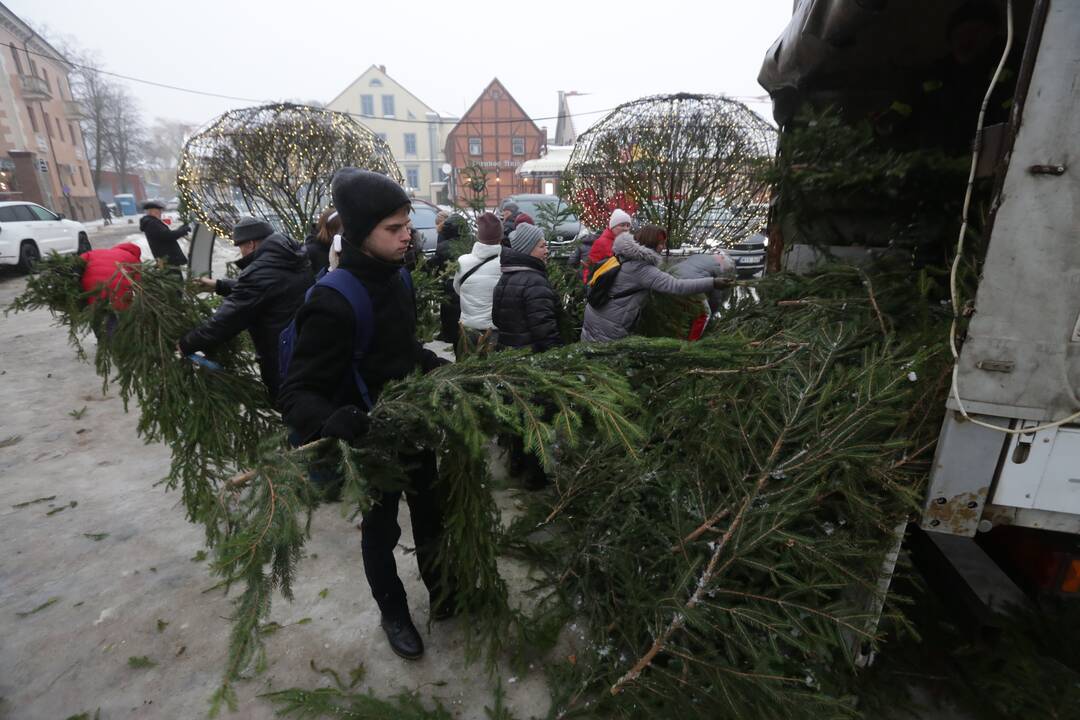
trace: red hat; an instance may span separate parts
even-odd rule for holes
[[[502,224],[493,213],[487,212],[481,215],[477,220],[477,238],[481,243],[491,245],[497,245],[501,243],[503,234]]]
[[[515,227],[523,223],[535,225],[533,218],[529,215],[523,212],[516,216],[515,221]]]

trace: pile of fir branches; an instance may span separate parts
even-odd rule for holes
[[[372,413],[372,430],[355,448],[329,441],[290,451],[244,350],[232,346],[215,355],[226,371],[210,373],[174,356],[175,339],[210,311],[172,275],[147,265],[133,275],[133,302],[109,335],[104,308],[83,305],[74,261],[50,257],[14,308],[48,307],[77,338],[91,328],[99,334],[96,368],[140,405],[140,433],[174,449],[169,484],[182,487],[188,517],[204,524],[223,584],[240,583],[226,672],[214,704],[234,704],[233,682],[263,667],[260,627],[276,589],[286,597],[321,494],[306,480],[309,462],[338,465],[346,504],[361,511],[379,491],[407,483],[399,459],[421,450],[435,450],[448,494],[443,570],[459,579],[471,653],[550,649],[560,633],[575,646],[572,663],[554,662],[550,677],[556,714],[749,718],[847,716],[855,714],[853,653],[879,642],[876,619],[885,592],[878,582],[898,526],[917,508],[947,389],[946,310],[933,299],[935,283],[926,273],[827,267],[808,277],[778,274],[761,281],[758,300],[741,298],[701,342],[636,337],[605,345],[573,345],[537,355],[509,352],[480,356],[387,386]],[[554,483],[550,492],[528,495],[526,512],[503,534],[490,480],[488,444],[493,435],[517,432],[543,460]],[[513,609],[495,563],[500,552],[529,558],[545,571],[534,610]],[[895,602],[885,612],[900,619]]]
[[[768,277],[759,285],[760,303],[744,298],[698,343],[640,338],[573,350],[583,363],[612,364],[628,375],[643,407],[639,422],[646,437],[633,454],[597,439],[585,454],[564,457],[554,472],[555,493],[538,499],[512,527],[507,546],[547,569],[538,616],[575,629],[574,663],[555,663],[551,679],[556,715],[705,718],[845,717],[855,715],[853,654],[878,644],[877,616],[885,591],[879,584],[885,560],[908,516],[917,510],[940,421],[947,384],[946,310],[929,298],[931,281],[913,282],[909,269],[866,275],[852,268],[827,268],[807,278],[784,274]],[[899,620],[897,605],[889,603],[885,613]]]
[[[442,571],[456,579],[457,603],[472,616],[468,646],[472,655],[485,648],[490,659],[510,640],[528,632],[508,603],[508,591],[496,565],[500,519],[487,469],[489,439],[498,433],[515,433],[551,467],[557,447],[568,453],[587,439],[600,439],[632,453],[641,433],[631,416],[635,397],[622,371],[602,364],[571,368],[535,362],[528,354],[509,352],[459,363],[388,385],[370,414],[373,426],[356,448],[324,440],[294,451],[286,445],[285,432],[254,372],[252,356],[236,341],[210,355],[223,369],[208,371],[175,354],[176,340],[210,315],[210,306],[187,288],[175,273],[149,264],[117,270],[131,283],[131,307],[115,313],[103,303],[88,304],[79,286],[80,260],[53,256],[44,260],[11,310],[49,309],[68,330],[80,353],[84,336],[92,330],[98,337],[94,363],[106,386],[115,383],[126,406],[134,398],[140,411],[138,431],[147,441],[163,441],[173,450],[167,488],[180,487],[188,519],[205,525],[207,544],[215,550],[214,570],[226,588],[241,583],[223,684],[213,698],[213,707],[236,703],[232,682],[265,667],[260,625],[267,616],[275,589],[291,599],[291,583],[310,529],[310,515],[324,496],[307,479],[310,464],[337,465],[343,480],[342,497],[360,512],[383,490],[398,489],[408,482],[401,464],[420,451],[435,451],[446,488],[446,531],[440,553]]]

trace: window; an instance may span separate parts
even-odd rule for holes
[[[39,131],[36,118],[34,111],[34,108],[30,105],[27,105],[27,109],[32,129],[35,134]]]
[[[54,221],[59,219],[56,215],[42,207],[35,205],[23,206],[28,207],[35,217],[36,220],[45,221]]]
[[[373,95],[367,94],[363,94],[361,97],[361,114],[365,116],[374,116],[374,106]]]
[[[395,115],[395,99],[393,95],[382,95],[382,110],[383,116],[392,117]]]
[[[88,185],[87,184],[86,178],[83,166],[79,165],[78,167],[81,183],[84,187]]]
[[[64,99],[63,89],[60,76],[57,76],[56,83],[58,95],[60,99]]]
[[[14,45],[10,45],[11,50],[15,63],[16,69],[18,74],[23,75],[23,70],[22,65],[16,48]]]
[[[57,129],[58,135],[61,141],[64,141],[63,130],[62,125],[59,118],[55,118],[55,122]]]
[[[420,181],[419,180],[419,170],[415,167],[406,168],[407,185],[412,188],[419,188]]]
[[[42,76],[46,84],[47,86],[49,82],[47,71],[48,70],[44,67],[41,68],[42,72]]]
[[[369,81],[369,87],[382,87],[382,83],[380,79],[374,78]]]
[[[479,137],[470,137],[468,141],[470,155],[482,155],[482,139]]]
[[[69,133],[71,140],[72,144],[78,144],[78,137],[75,130],[73,122],[69,122],[68,125]]]
[[[53,137],[52,131],[52,127],[50,123],[50,118],[47,112],[43,111],[42,110],[43,122],[49,138]]]
[[[417,153],[416,133],[404,133],[404,139],[405,155],[416,155]]]
[[[377,137],[385,143],[388,143],[388,137],[387,133],[376,133]]]
[[[525,155],[525,139],[522,137],[512,137],[512,155]]]

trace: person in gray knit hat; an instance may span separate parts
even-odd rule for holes
[[[546,274],[547,246],[543,231],[532,225],[522,224],[509,235],[510,246],[501,252],[501,275],[493,295],[492,320],[499,333],[498,347],[503,348],[531,347],[538,352],[562,344],[557,321],[557,298]]]
[[[531,348],[535,352],[541,352],[563,344],[558,322],[559,305],[558,298],[548,279],[546,263],[548,253],[544,232],[533,225],[521,224],[509,236],[510,247],[504,247],[501,254],[501,275],[493,294],[492,319],[498,335],[496,348]],[[524,441],[519,435],[508,435],[500,441],[508,444],[511,475],[522,479],[525,486],[533,489],[541,487],[547,482],[542,463],[535,455],[525,450]],[[551,409],[545,409],[544,414],[548,418]]]

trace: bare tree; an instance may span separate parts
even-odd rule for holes
[[[110,124],[110,109],[115,87],[106,77],[99,72],[100,60],[96,55],[81,51],[66,42],[62,52],[75,64],[69,78],[72,93],[75,99],[81,103],[84,114],[80,122],[95,187],[100,187],[101,172],[109,164],[108,151],[106,138]]]
[[[145,128],[140,117],[135,99],[123,87],[115,86],[109,96],[104,133],[105,144],[113,168],[119,176],[122,192],[128,192],[127,175],[143,158],[145,146]]]
[[[171,170],[177,167],[183,146],[187,139],[194,133],[196,126],[190,123],[162,118],[157,118],[149,129],[145,151],[145,160],[148,166],[157,170]]]

